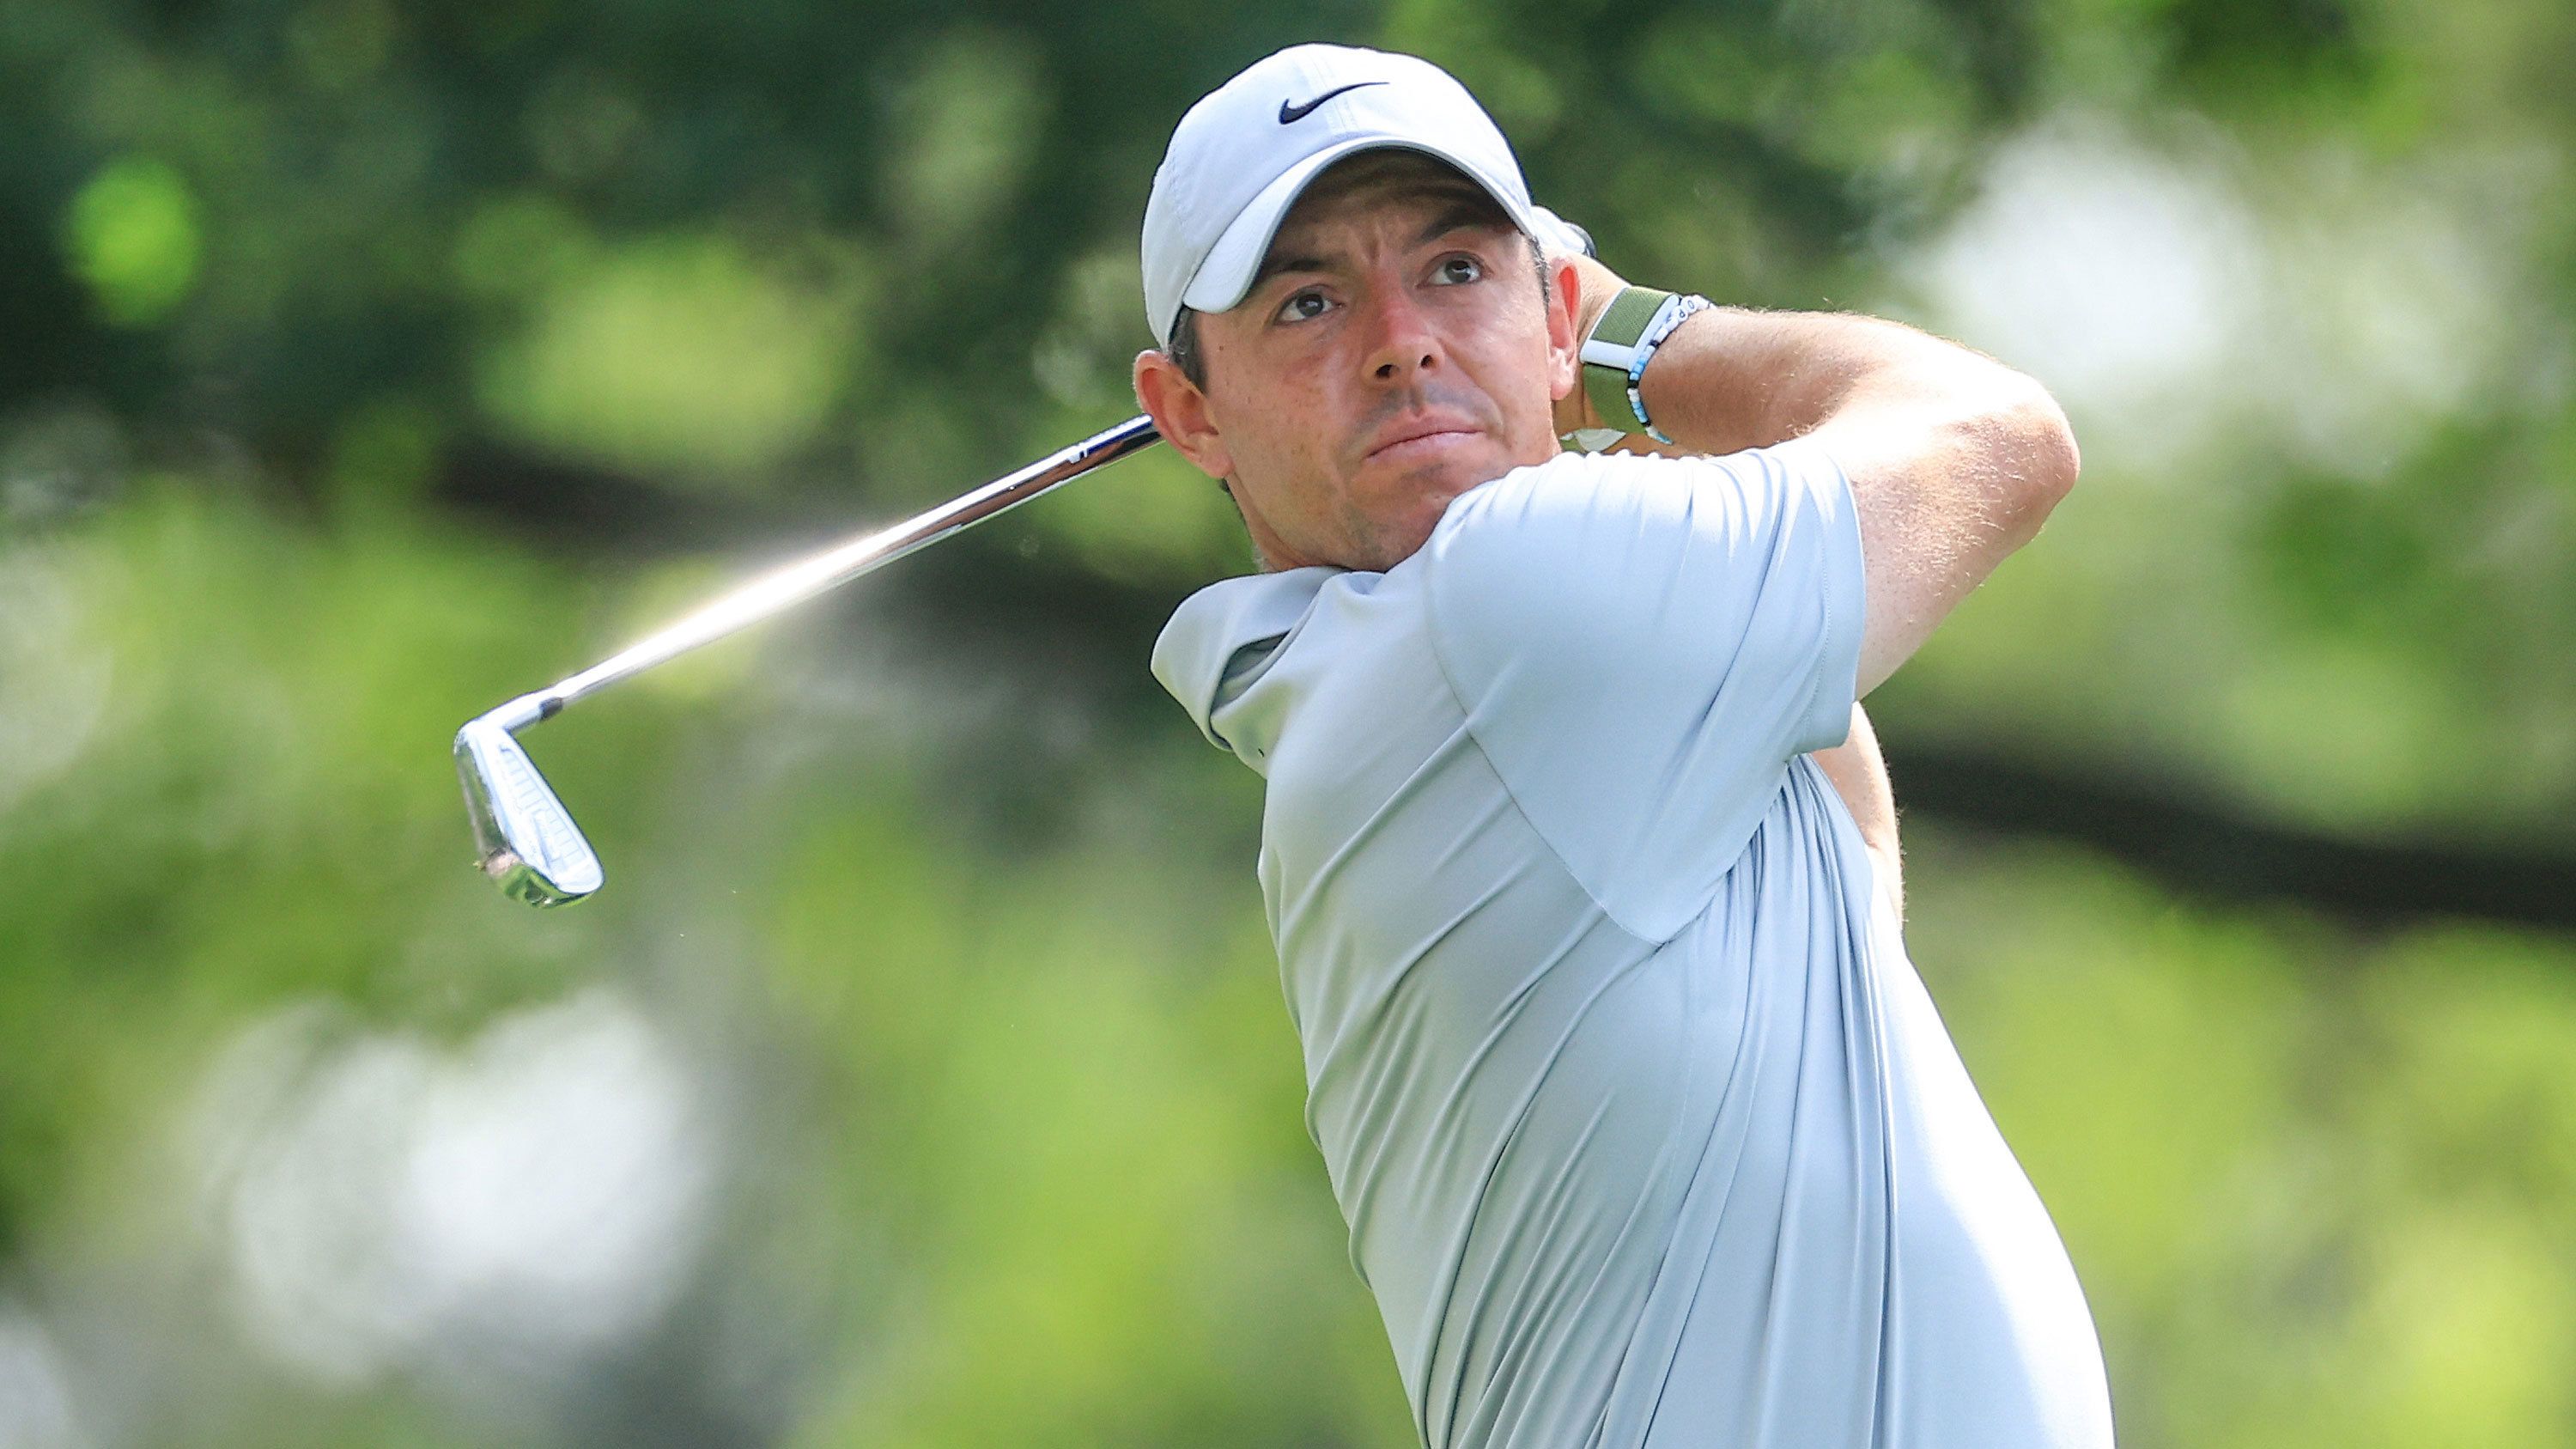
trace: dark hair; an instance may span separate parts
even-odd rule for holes
[[[1204,392],[1207,386],[1206,364],[1198,328],[1198,311],[1184,306],[1179,313],[1164,353],[1194,386]],[[1543,304],[1552,297],[1552,288],[1546,256],[1535,240],[1524,237],[1528,241],[1539,291]]]
[[[1170,341],[1165,350],[1167,355],[1194,387],[1204,392],[1206,388],[1205,362],[1199,336],[1196,310],[1183,306],[1172,330]]]

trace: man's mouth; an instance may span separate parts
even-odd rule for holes
[[[1474,430],[1451,419],[1423,419],[1393,426],[1372,445],[1365,458],[1369,462],[1402,462],[1435,455],[1475,435]]]

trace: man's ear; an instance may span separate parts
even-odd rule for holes
[[[1551,284],[1547,300],[1551,399],[1562,400],[1574,392],[1579,384],[1581,335],[1579,328],[1583,299],[1580,272],[1569,256],[1555,256],[1547,259]]]
[[[1200,470],[1221,481],[1230,478],[1233,468],[1229,450],[1212,418],[1206,396],[1167,354],[1150,348],[1138,354],[1133,363],[1133,384],[1138,400],[1164,438]]]

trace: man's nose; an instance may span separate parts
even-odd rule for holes
[[[1373,380],[1384,383],[1408,382],[1416,372],[1438,367],[1441,347],[1424,311],[1405,288],[1377,288],[1366,303],[1369,331],[1365,364]]]

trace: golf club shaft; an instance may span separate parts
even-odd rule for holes
[[[1148,418],[1140,416],[1082,441],[913,518],[788,565],[751,582],[608,659],[544,689],[509,701],[484,717],[513,732],[553,716],[571,702],[775,614],[1158,441],[1160,436]]]

